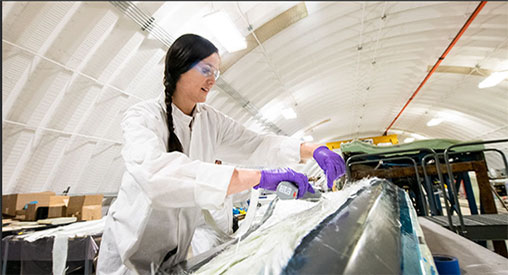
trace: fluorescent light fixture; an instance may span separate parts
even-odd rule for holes
[[[233,52],[247,48],[247,42],[243,36],[236,27],[231,19],[228,14],[222,11],[216,11],[211,13],[204,16],[204,22],[207,27],[213,34],[221,44],[229,52]]]
[[[304,136],[303,139],[306,143],[307,142],[313,141],[313,137],[310,135],[306,135],[308,136]]]
[[[504,71],[500,72],[495,72],[478,84],[478,88],[482,89],[495,86],[508,77],[508,71]]]
[[[407,137],[409,138],[404,139],[404,143],[409,143],[415,141],[415,138],[411,137]]]
[[[264,119],[274,122],[280,115],[280,108],[278,108],[275,106],[264,106],[260,111]]]
[[[284,117],[285,118],[289,120],[290,119],[294,119],[298,116],[297,115],[293,109],[291,108],[287,108],[282,110],[282,114]]]
[[[427,126],[431,127],[434,126],[438,125],[444,120],[441,118],[434,118],[432,119],[427,122]]]
[[[413,133],[412,132],[411,136],[416,139],[419,140],[428,139],[424,136],[419,134]]]
[[[296,132],[290,137],[295,138],[302,138],[304,134],[304,131],[302,130],[300,130]]]

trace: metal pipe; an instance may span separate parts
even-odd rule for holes
[[[432,195],[429,198],[429,203],[432,204],[433,208],[436,208],[437,204],[437,203],[434,198],[434,194],[432,182],[429,181],[428,176],[426,169],[426,159],[431,156],[434,156],[431,154],[427,154],[429,155],[425,155],[422,159],[421,164],[424,176],[425,181],[427,185],[428,193]],[[436,165],[436,170],[437,168],[437,163]],[[445,191],[443,190],[442,190],[443,192]]]
[[[401,115],[406,108],[409,104],[414,98],[433,73],[435,72],[437,68],[460,38],[487,2],[488,1],[481,1],[480,3],[461,29],[440,57],[424,79],[406,103],[398,114],[386,129],[383,135],[387,135],[388,130],[389,130]]]

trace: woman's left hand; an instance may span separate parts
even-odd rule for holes
[[[328,188],[332,188],[334,181],[339,178],[345,174],[345,163],[343,158],[338,154],[332,151],[326,146],[321,146],[315,149],[313,153],[313,157],[324,172],[327,178],[327,182]]]

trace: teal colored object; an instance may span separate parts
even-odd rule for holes
[[[25,205],[23,208],[25,211],[27,209],[29,204],[36,204],[39,202],[37,201],[32,201],[26,204]]]
[[[233,208],[233,215],[238,215],[243,213],[241,212],[246,213],[247,209],[245,208],[235,208],[237,207]]]

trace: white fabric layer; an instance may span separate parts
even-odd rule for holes
[[[68,236],[64,235],[57,234],[54,238],[52,254],[53,265],[52,270],[54,275],[65,275],[68,247]]]

